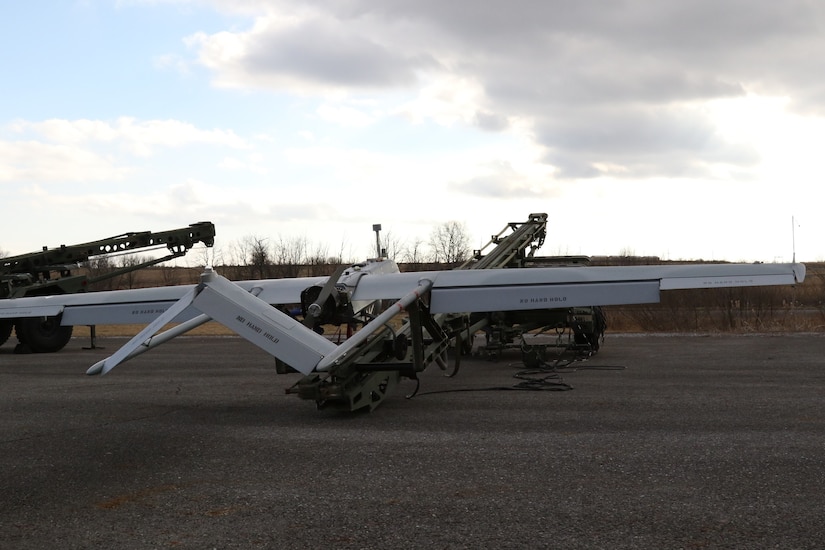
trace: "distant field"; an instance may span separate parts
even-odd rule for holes
[[[101,325],[96,327],[96,337],[108,337],[133,336],[143,329],[146,325]],[[194,329],[187,334],[195,336],[218,335],[234,335],[235,333],[219,323],[215,322],[210,322]],[[86,326],[75,326],[73,332],[73,336],[78,337],[90,337],[90,327]],[[163,328],[168,329],[171,325]]]

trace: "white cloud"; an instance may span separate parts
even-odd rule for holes
[[[318,107],[316,111],[317,115],[323,120],[340,126],[357,128],[369,126],[376,121],[375,117],[361,110],[345,105],[336,105],[325,103]]]
[[[825,37],[816,30],[825,7],[795,0],[779,6],[768,2],[690,2],[569,4],[560,0],[492,2],[422,0],[418,2],[320,1],[309,7],[304,2],[288,1],[259,5],[260,15],[250,30],[198,35],[193,41],[203,63],[214,71],[216,82],[225,85],[268,88],[292,94],[356,94],[401,88],[417,97],[400,101],[396,109],[414,121],[431,120],[446,126],[461,124],[494,131],[506,130],[514,119],[525,121],[534,129],[533,139],[547,151],[544,162],[556,168],[557,177],[586,178],[619,175],[629,178],[690,177],[748,173],[759,160],[748,143],[720,139],[714,119],[701,111],[708,101],[745,96],[748,89],[779,97],[794,89],[793,108],[819,110],[825,97],[815,56],[802,53],[825,49]]]
[[[74,182],[105,181],[120,181],[135,170],[134,157],[149,157],[158,149],[178,148],[190,145],[206,145],[236,149],[248,148],[248,144],[231,130],[202,130],[189,123],[173,120],[156,120],[138,121],[129,117],[121,117],[113,123],[97,120],[73,120],[51,119],[42,122],[16,121],[8,126],[10,134],[24,139],[0,141],[0,181]]]
[[[251,155],[243,159],[235,157],[224,157],[217,165],[218,168],[230,171],[244,171],[256,174],[267,174],[268,170],[262,165],[262,158],[258,155]]]
[[[120,134],[117,129],[105,121],[81,119],[72,121],[60,119],[51,119],[40,122],[35,122],[20,120],[16,121],[9,126],[12,131],[19,134],[33,133],[50,141],[67,144],[78,144],[92,142],[110,142],[119,138]]]
[[[304,4],[292,4],[277,12],[259,16],[249,30],[236,32],[226,31],[209,34],[203,32],[195,33],[186,39],[187,45],[197,51],[198,61],[215,72],[215,84],[221,86],[267,88],[287,91],[294,94],[335,94],[349,89],[370,90],[410,87],[416,83],[418,70],[434,67],[438,63],[428,54],[418,49],[406,53],[398,36],[392,36],[390,27],[397,28],[397,24],[388,24],[387,28],[379,27],[372,17],[341,17],[335,13],[309,8]]]
[[[408,161],[401,155],[381,153],[365,149],[326,147],[294,147],[284,150],[285,159],[292,163],[308,166],[325,167],[331,168],[338,178],[345,180],[348,184],[357,185],[358,194],[368,194],[373,184],[387,183],[388,172],[394,173],[392,178],[406,178],[409,173],[406,169]]]
[[[420,88],[416,98],[404,104],[398,108],[398,113],[416,123],[420,123],[425,120],[433,120],[444,126],[451,126],[457,123],[472,125],[478,120],[479,113],[483,110],[485,101],[483,88],[476,82],[471,79],[452,75],[440,75],[432,78],[427,85]]]
[[[201,212],[223,205],[230,206],[241,199],[227,201],[225,190],[218,186],[190,179],[164,188],[134,189],[129,187],[81,194],[71,193],[56,193],[40,186],[28,187],[25,196],[37,199],[39,207],[46,211],[55,211],[70,212],[78,218],[108,218],[143,216],[149,219],[165,218],[170,219],[179,219],[183,217],[196,221]],[[255,201],[248,199],[249,207]]]
[[[163,70],[171,70],[182,75],[190,75],[192,71],[188,60],[180,55],[172,54],[164,54],[155,57],[153,63],[156,68]]]
[[[128,117],[122,117],[113,122],[82,119],[75,120],[53,119],[37,122],[18,120],[8,125],[4,137],[13,139],[0,139],[0,182],[59,184],[68,182],[124,184],[140,174],[148,175],[156,168],[162,170],[162,164],[145,164],[141,159],[153,156],[159,151],[187,147],[196,150],[201,147],[252,151],[250,145],[231,130],[202,130],[191,124],[174,120],[153,120],[141,121]],[[225,168],[243,169],[255,173],[265,173],[263,157],[250,152],[244,160],[225,160],[221,166]],[[133,185],[147,186],[146,182],[137,183]],[[174,169],[165,164],[171,173]]]
[[[75,120],[51,119],[40,122],[16,121],[9,126],[12,132],[21,135],[33,135],[57,144],[79,145],[116,144],[133,154],[139,156],[150,156],[156,148],[176,148],[194,144],[206,144],[241,149],[249,145],[233,131],[218,129],[206,130],[200,129],[190,123],[176,120],[152,120],[140,121],[130,117],[120,117],[114,122],[81,119]]]
[[[132,168],[89,150],[73,145],[52,144],[33,141],[11,142],[0,141],[0,182],[32,183],[37,182],[94,182],[105,181],[114,182],[122,180],[131,172]]]

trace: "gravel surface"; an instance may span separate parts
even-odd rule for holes
[[[457,378],[447,379],[435,368],[423,374],[419,395],[405,400],[411,381],[372,414],[346,414],[323,409],[284,393],[297,375],[276,375],[272,358],[238,338],[178,338],[100,377],[85,377],[85,368],[116,350],[126,339],[97,340],[105,349],[83,350],[88,341],[76,339],[58,354],[14,355],[10,343],[0,349],[0,548],[487,548],[825,548],[825,337],[819,335],[683,336],[609,335],[600,354],[560,373],[570,391],[514,391],[522,355],[513,349],[496,358],[465,359]]]

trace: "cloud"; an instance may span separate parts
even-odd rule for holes
[[[231,171],[245,171],[257,174],[267,174],[268,170],[261,164],[262,160],[258,155],[250,155],[244,158],[230,157],[224,157],[217,165],[218,168]]]
[[[336,105],[325,103],[318,107],[316,113],[322,120],[346,127],[363,127],[371,125],[376,121],[376,117],[361,110],[345,105]]]
[[[124,165],[104,156],[80,147],[69,145],[43,143],[35,141],[5,142],[0,141],[0,182],[40,182],[59,181],[78,182],[101,181],[119,181],[126,177],[131,171],[128,165]]]
[[[416,82],[416,71],[434,63],[429,55],[420,51],[409,54],[398,48],[385,33],[376,33],[372,20],[342,20],[332,13],[311,11],[301,6],[293,6],[289,15],[274,14],[259,16],[250,30],[239,32],[197,33],[187,38],[187,44],[197,50],[199,62],[215,71],[217,84],[221,86],[287,89],[292,93],[330,93],[335,90],[348,89],[378,89],[410,86]]]
[[[56,182],[121,182],[141,171],[145,171],[149,166],[140,163],[138,159],[152,156],[159,150],[196,146],[225,147],[242,150],[252,149],[250,145],[231,130],[202,130],[189,123],[173,120],[154,120],[140,121],[126,116],[113,122],[82,119],[75,120],[53,119],[37,122],[18,120],[6,126],[3,136],[11,139],[0,140],[0,182]],[[249,153],[243,166],[246,170],[261,173],[261,157]],[[224,167],[241,168],[240,164],[223,162]]]
[[[179,55],[169,54],[165,54],[154,57],[153,64],[156,68],[163,70],[171,70],[183,75],[191,75],[191,70],[190,63],[183,57]]]
[[[628,108],[624,110],[594,108],[586,111],[575,111],[564,116],[547,116],[537,121],[535,129],[537,141],[546,146],[546,161],[559,169],[558,176],[568,178],[586,178],[606,175],[618,177],[655,177],[665,174],[671,177],[712,177],[718,164],[738,166],[742,168],[755,168],[760,160],[759,153],[752,147],[743,142],[731,141],[719,135],[715,123],[702,109],[686,105],[664,108]]]
[[[416,97],[402,105],[397,110],[398,114],[407,118],[415,123],[422,123],[426,120],[433,120],[442,125],[449,126],[459,123],[472,126],[476,125],[488,128],[492,125],[499,125],[506,126],[506,121],[502,121],[500,115],[482,110],[485,99],[483,89],[475,80],[447,75],[440,75],[427,78],[427,83],[420,88]]]
[[[561,192],[551,184],[546,177],[533,177],[529,174],[521,172],[508,161],[492,161],[484,163],[478,163],[475,167],[475,174],[462,181],[454,181],[449,184],[450,189],[459,193],[477,198],[490,198],[502,200],[507,200],[517,197],[521,199],[531,197],[543,200],[558,196]]]
[[[32,133],[52,142],[75,145],[101,143],[116,143],[137,156],[150,156],[155,147],[170,148],[180,147],[192,144],[207,144],[241,148],[247,147],[247,143],[231,130],[202,130],[189,123],[175,120],[153,120],[139,121],[130,117],[120,117],[114,122],[81,119],[77,120],[51,119],[41,122],[17,121],[11,125],[12,131],[19,134]]]
[[[255,200],[228,200],[220,187],[191,179],[159,189],[135,189],[127,187],[122,190],[108,189],[99,193],[72,193],[64,194],[37,186],[29,187],[24,195],[36,199],[43,211],[63,211],[82,218],[107,217],[145,217],[150,220],[162,218],[175,219],[187,218],[196,221],[205,210],[218,210],[224,207],[231,208],[234,203],[245,202],[248,208]]]
[[[599,177],[608,174],[631,178],[703,176],[752,170],[760,160],[757,151],[745,143],[722,139],[711,116],[701,109],[708,102],[758,95],[789,98],[788,109],[822,115],[825,96],[817,52],[825,50],[825,38],[818,26],[825,16],[825,4],[798,0],[779,3],[732,0],[589,2],[518,0],[495,2],[424,0],[415,1],[320,0],[307,9],[305,2],[283,0],[259,5],[260,14],[250,30],[198,35],[192,42],[204,64],[214,71],[216,82],[225,85],[266,88],[293,94],[362,94],[406,90],[415,99],[399,98],[398,111],[417,121],[428,119],[444,125],[462,124],[496,132],[508,131],[514,119],[532,127],[534,143],[545,148],[544,162],[555,167],[558,177]]]

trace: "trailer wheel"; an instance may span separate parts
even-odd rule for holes
[[[0,346],[2,346],[8,339],[11,334],[14,324],[11,320],[0,321]]]
[[[23,346],[34,353],[52,353],[60,350],[68,343],[72,335],[73,326],[60,326],[60,316],[48,317],[19,319],[15,325],[15,329],[18,339]]]

